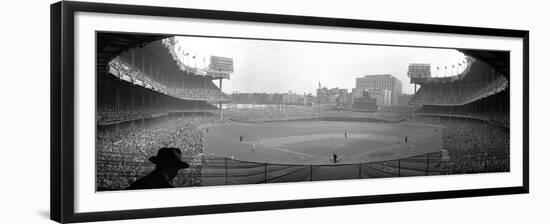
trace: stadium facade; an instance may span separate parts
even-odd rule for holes
[[[97,121],[99,126],[106,126],[128,122],[140,121],[151,118],[177,113],[183,115],[201,113],[221,113],[221,109],[210,102],[221,103],[229,100],[225,95],[212,81],[219,80],[221,88],[222,79],[229,77],[227,72],[222,76],[220,70],[212,71],[201,69],[184,64],[176,51],[172,39],[162,39],[150,42],[145,46],[130,48],[113,56],[106,66],[106,72],[97,74]]]
[[[415,115],[427,115],[434,116],[470,118],[486,121],[502,123],[505,126],[509,121],[509,84],[507,72],[506,74],[486,62],[472,57],[466,57],[466,68],[459,74],[455,76],[445,77],[411,77],[411,82],[420,85],[420,88],[410,101],[410,104],[415,105]]]

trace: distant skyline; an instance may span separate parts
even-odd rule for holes
[[[191,55],[196,55],[196,61],[190,57],[185,57],[185,63],[192,66],[196,63],[199,68],[207,66],[210,55],[229,57],[234,59],[234,71],[230,79],[223,81],[223,91],[227,93],[239,92],[244,93],[282,93],[291,91],[298,94],[309,93],[315,94],[320,82],[322,87],[333,88],[343,88],[351,91],[355,86],[355,79],[367,75],[390,74],[399,79],[403,84],[403,93],[412,95],[414,87],[407,76],[407,71],[409,63],[426,63],[431,64],[432,76],[444,76],[445,71],[444,67],[448,65],[447,76],[459,72],[456,65],[464,60],[465,56],[460,52],[450,49],[441,49],[410,47],[402,47],[302,42],[236,39],[220,38],[186,37],[176,37],[177,44],[176,50],[180,46]],[[440,67],[439,71],[435,67]],[[454,64],[455,68],[450,67]]]

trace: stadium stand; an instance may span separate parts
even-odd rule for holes
[[[397,122],[405,119],[410,116],[410,112],[396,111],[368,112],[338,111],[329,110],[326,108],[321,108],[313,106],[295,105],[264,105],[264,107],[256,108],[228,108],[224,110],[227,118],[234,121],[250,123],[297,120],[330,120],[369,121]]]
[[[503,127],[492,125],[486,122],[480,122],[476,120],[466,119],[451,119],[432,117],[421,117],[416,121],[437,124],[447,126],[443,133],[444,142],[443,149],[449,152],[451,161],[447,163],[443,163],[442,174],[482,173],[485,172],[509,172],[509,142],[509,130]]]
[[[200,186],[201,182],[201,171],[202,153],[204,145],[204,132],[196,126],[203,121],[192,118],[179,118],[175,119],[164,117],[155,120],[149,123],[145,126],[120,129],[104,129],[98,130],[96,142],[97,164],[97,185],[98,189],[120,190],[127,187],[138,178],[143,176],[153,170],[154,166],[152,163],[148,162],[148,158],[155,155],[158,149],[165,147],[175,147],[182,150],[182,156],[192,165],[190,170],[179,171],[186,173],[183,175],[179,175],[175,181],[176,186]]]
[[[509,122],[509,79],[507,73],[501,73],[498,71],[508,71],[501,66],[497,68],[481,60],[475,60],[470,58],[467,73],[463,73],[462,77],[451,81],[445,78],[430,78],[429,82],[424,79],[420,79],[412,80],[421,85],[421,87],[411,99],[410,104],[415,106],[415,115],[422,116],[432,116],[466,118],[476,119],[507,127]],[[499,63],[493,59],[492,63]]]
[[[152,75],[143,72],[136,68],[131,66],[122,57],[115,57],[109,64],[116,72],[111,73],[117,73],[121,79],[126,80],[126,79],[122,77],[129,76],[129,82],[138,83],[142,83],[146,86],[152,86],[152,88],[168,95],[184,100],[197,100],[220,101],[227,101],[227,98],[223,92],[212,83],[212,81],[205,77],[195,77],[191,76],[186,78],[183,82],[183,86],[172,86],[168,83],[163,83],[154,80]]]
[[[445,126],[443,149],[449,152],[451,161],[442,165],[442,174],[478,173],[489,172],[508,172],[510,168],[509,154],[510,156],[509,115],[510,108],[509,69],[506,61],[509,56],[501,52],[496,52],[492,54],[474,51],[464,51],[465,55],[470,55],[477,58],[468,57],[468,69],[458,77],[452,79],[448,77],[443,78],[417,79],[413,81],[421,86],[409,103],[415,106],[414,115],[414,120],[418,122],[433,123]]]
[[[454,79],[450,81],[446,78],[430,78],[430,81],[416,79],[417,84],[421,84],[421,87],[411,100],[409,104],[420,105],[464,105],[498,93],[508,88],[508,82],[507,78],[500,74],[496,74],[492,67],[484,62],[478,60],[467,68],[468,73],[453,77]]]
[[[220,102],[228,99],[213,82],[217,77],[205,75],[198,75],[196,68],[184,67],[180,61],[175,62],[173,45],[168,44],[173,38],[160,35],[134,35],[107,33],[98,33],[98,43],[96,87],[97,100],[96,105],[96,144],[97,168],[96,189],[101,190],[123,190],[138,178],[144,176],[154,168],[154,164],[148,161],[148,158],[155,155],[157,150],[163,147],[173,147],[181,149],[184,157],[191,165],[190,169],[182,170],[187,174],[178,176],[175,180],[174,186],[199,186],[201,182],[201,167],[204,142],[204,134],[199,125],[213,121],[213,114],[221,109],[208,102]]]

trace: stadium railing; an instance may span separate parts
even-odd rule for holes
[[[202,186],[223,185],[248,184],[293,182],[310,181],[376,178],[415,176],[436,175],[441,174],[440,152],[435,152],[411,157],[394,160],[376,162],[360,163],[336,163],[324,165],[299,165],[249,162],[223,157],[211,157],[202,168],[202,177]]]
[[[477,158],[471,161],[472,164],[453,164],[448,161],[441,161],[441,151],[393,160],[362,163],[336,163],[324,165],[305,165],[262,163],[242,161],[235,159],[210,155],[204,155],[185,158],[191,164],[191,169],[181,171],[174,182],[176,187],[206,186],[252,184],[293,182],[377,178],[421,176],[466,173],[491,172],[505,172],[509,170],[502,167],[509,167],[509,158]],[[98,189],[119,190],[123,189],[134,181],[152,171],[153,165],[149,163],[144,155],[129,155],[110,152],[104,152],[98,156],[98,161],[97,183]],[[470,170],[459,171],[448,169],[465,166]],[[479,167],[480,163],[484,167]]]

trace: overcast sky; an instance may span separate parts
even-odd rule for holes
[[[238,92],[254,92],[279,93],[291,91],[298,93],[315,93],[320,81],[322,87],[335,88],[347,88],[349,92],[355,85],[355,79],[366,75],[381,74],[391,74],[401,80],[403,84],[403,93],[412,93],[414,88],[406,74],[409,63],[428,63],[432,65],[432,76],[444,76],[445,71],[444,66],[448,65],[447,76],[457,73],[458,66],[451,72],[451,65],[464,61],[464,55],[456,50],[381,46],[297,42],[235,39],[192,37],[177,37],[178,44],[181,44],[183,49],[191,55],[197,55],[197,67],[204,67],[208,63],[210,55],[214,55],[233,58],[234,62],[234,72],[229,80],[223,80],[223,91],[227,93]],[[194,66],[196,61],[186,56],[185,63]],[[438,65],[440,68],[439,72],[435,69]],[[206,64],[202,63],[204,57],[206,60]]]

